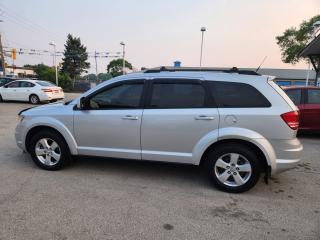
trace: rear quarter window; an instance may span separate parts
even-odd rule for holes
[[[271,104],[262,93],[252,86],[248,84],[242,83],[233,82],[213,81],[208,81],[208,83],[211,93],[217,104],[221,108],[266,108],[271,106]]]

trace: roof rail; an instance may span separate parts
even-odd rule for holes
[[[194,67],[180,67],[176,68],[172,67],[160,66],[162,67],[148,69],[143,72],[146,73],[157,73],[165,71],[174,72],[192,72],[190,71],[199,72],[218,72],[231,73],[235,73],[247,75],[261,75],[256,72],[251,70],[240,70],[236,67],[230,68],[232,69],[224,68],[220,68]]]

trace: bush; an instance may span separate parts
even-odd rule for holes
[[[59,82],[59,86],[63,88],[63,89],[67,91],[71,91],[73,88],[73,82],[71,78],[67,74],[63,73],[59,73],[58,78]]]

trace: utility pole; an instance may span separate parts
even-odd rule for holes
[[[202,65],[202,59],[203,49],[203,45],[204,33],[206,30],[206,28],[204,27],[201,28],[202,35],[201,42],[200,57],[200,68]]]
[[[53,46],[54,53],[53,58],[54,63],[55,71],[56,84],[58,87],[59,82],[58,84],[58,71],[57,67],[56,52],[56,44],[54,42],[50,42],[49,45]]]
[[[98,78],[98,74],[97,61],[97,53],[95,49],[94,59],[95,57],[95,63],[96,77],[97,82],[99,79]]]
[[[5,67],[5,62],[3,48],[1,37],[1,32],[0,35],[0,48],[1,60],[3,72],[3,76],[6,76]]]
[[[122,58],[123,56],[122,63],[123,63],[122,66],[123,64],[122,69],[122,73],[124,76],[125,72],[125,43],[124,42],[120,42],[120,45],[124,46],[123,47],[123,52],[122,56],[123,54]]]

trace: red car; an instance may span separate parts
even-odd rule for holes
[[[320,131],[320,87],[304,86],[292,86],[290,87],[283,87],[283,89],[295,104],[296,104],[300,111],[300,123],[299,130],[315,130]]]

